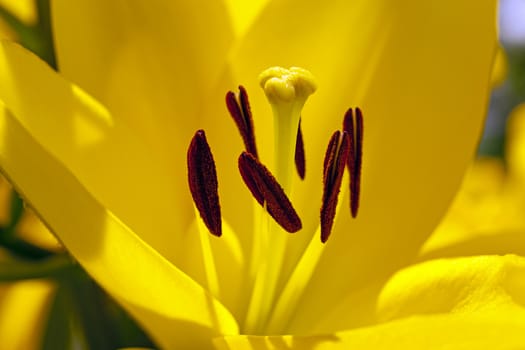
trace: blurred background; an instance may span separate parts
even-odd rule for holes
[[[494,88],[489,109],[484,136],[478,153],[483,156],[489,156],[504,157],[504,151],[507,120],[514,108],[524,101],[525,95],[525,0],[500,0],[499,25],[499,37],[502,50],[496,59],[494,71]]]
[[[127,316],[69,257],[30,210],[25,209],[22,201],[5,180],[0,178],[0,349],[112,349],[126,347],[155,347],[136,323]],[[525,0],[500,0],[499,24],[500,49],[495,60],[492,82],[493,89],[488,110],[485,130],[479,148],[477,157],[465,178],[462,188],[442,223],[422,248],[419,259],[427,259],[433,256],[457,256],[479,252],[501,254],[510,251],[525,255],[525,246],[519,237],[525,228],[525,156]],[[37,54],[51,66],[55,67],[49,9],[49,0],[0,0],[0,37],[17,41]]]

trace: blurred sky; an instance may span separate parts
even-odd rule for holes
[[[520,46],[524,45],[525,39],[525,0],[500,0],[500,12],[499,16],[500,38],[504,45],[516,45]]]
[[[500,41],[506,53],[507,69],[507,79],[504,84],[496,88],[492,94],[483,138],[478,151],[480,155],[486,155],[504,157],[506,123],[508,116],[516,106],[525,101],[525,0],[499,0],[499,31]]]

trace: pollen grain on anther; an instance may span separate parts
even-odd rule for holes
[[[239,86],[239,93],[237,96],[234,92],[230,91],[226,94],[226,102],[227,108],[235,123],[240,133],[244,143],[246,151],[258,158],[258,153],[256,147],[253,120],[248,97],[246,90],[243,86]]]
[[[212,234],[221,237],[222,229],[221,212],[218,194],[218,184],[215,164],[212,153],[203,130],[198,130],[193,137],[187,152],[188,180],[191,194],[198,211],[205,224]]]
[[[344,118],[343,127],[350,137],[350,154],[348,158],[348,167],[350,175],[350,205],[352,217],[356,217],[358,212],[360,199],[361,173],[362,163],[363,130],[363,117],[362,112],[359,107],[355,109],[355,116],[354,111],[351,107],[346,113]]]
[[[305,162],[305,156],[303,136],[301,126],[301,118],[299,121],[296,140],[295,157],[295,161],[296,169],[301,180],[304,180],[305,176],[306,165]]]
[[[265,166],[256,158],[251,154],[247,152],[243,152],[240,156],[238,162],[239,170],[245,183],[257,201],[262,205],[266,204],[268,213],[274,218],[277,223],[287,231],[291,233],[296,232],[302,228],[302,224],[298,215],[284,191],[275,178]]]
[[[342,178],[349,153],[350,147],[349,148],[350,139],[347,132],[336,131],[332,136],[329,142],[325,156],[324,163],[323,181],[324,185],[323,192],[323,197],[321,211],[321,238],[322,244],[326,242],[330,236],[336,211]]]

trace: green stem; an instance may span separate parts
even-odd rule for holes
[[[5,282],[16,281],[28,279],[49,278],[58,278],[65,272],[74,266],[71,259],[65,255],[57,255],[41,261],[35,262],[15,261],[17,262],[5,262],[0,264],[0,281]]]
[[[98,287],[87,275],[83,270],[79,269],[70,274],[62,285],[67,285],[67,289],[70,294],[73,310],[76,314],[78,319],[78,324],[76,324],[77,332],[81,332],[89,349],[114,349],[119,347],[117,336],[114,331],[111,321],[106,312],[106,307],[102,292]]]
[[[80,350],[97,349],[111,349],[136,347],[157,348],[134,321],[91,279],[79,265],[74,265],[74,267],[61,275],[57,282],[58,286],[56,297],[52,305],[41,348],[45,350],[63,349],[67,350],[72,349]]]
[[[0,18],[2,18],[11,28],[17,32],[21,32],[26,30],[27,26],[18,18],[3,6],[0,6]]]
[[[16,235],[16,228],[22,217],[24,210],[24,205],[23,201],[17,193],[13,190],[11,193],[11,209],[10,220],[5,228],[0,228],[0,246],[2,246],[18,257],[30,260],[38,260],[50,257],[53,253],[45,249],[30,243],[24,240]]]
[[[57,63],[54,46],[52,23],[52,16],[51,11],[50,0],[36,0],[36,2],[39,18],[38,24],[34,30],[40,37],[41,45],[39,46],[37,54],[49,64],[53,68],[57,71]]]
[[[10,222],[5,229],[5,233],[9,236],[13,236],[15,232],[15,229],[23,215],[24,211],[24,205],[23,201],[19,195],[13,190],[11,190],[11,198],[10,202],[11,206]]]
[[[26,24],[4,7],[0,5],[0,16],[18,35],[18,40],[23,46],[32,51],[49,64],[52,68],[56,69],[57,67],[54,49],[51,21],[51,17],[49,0],[35,0],[38,14],[38,22],[33,25]]]
[[[10,236],[9,234],[4,234],[4,230],[0,229],[0,246],[4,247],[11,253],[18,257],[31,260],[39,260],[46,259],[52,256],[53,253],[45,249],[32,244],[24,240],[14,236]]]

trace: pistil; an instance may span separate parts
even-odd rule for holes
[[[271,105],[274,118],[275,158],[275,165],[274,172],[275,176],[287,194],[289,194],[291,187],[291,171],[292,167],[295,162],[295,153],[297,136],[300,118],[302,109],[307,99],[317,88],[315,81],[311,73],[304,69],[295,67],[288,69],[280,67],[273,67],[263,71],[259,77],[260,84],[264,91]]]
[[[277,181],[281,186],[285,194],[291,195],[292,177],[294,171],[296,144],[302,109],[309,95],[316,91],[316,84],[311,73],[301,68],[294,67],[287,69],[280,67],[272,67],[261,73],[259,77],[260,84],[264,91],[271,105],[274,118],[274,135],[275,149],[273,173]],[[273,222],[268,222],[268,231],[264,240],[271,243],[266,246],[266,251],[261,252],[260,272],[256,277],[251,301],[248,310],[245,327],[247,332],[254,333],[260,333],[265,327],[275,301],[277,284],[281,271],[281,267],[286,249],[286,235],[282,233],[282,228]]]

